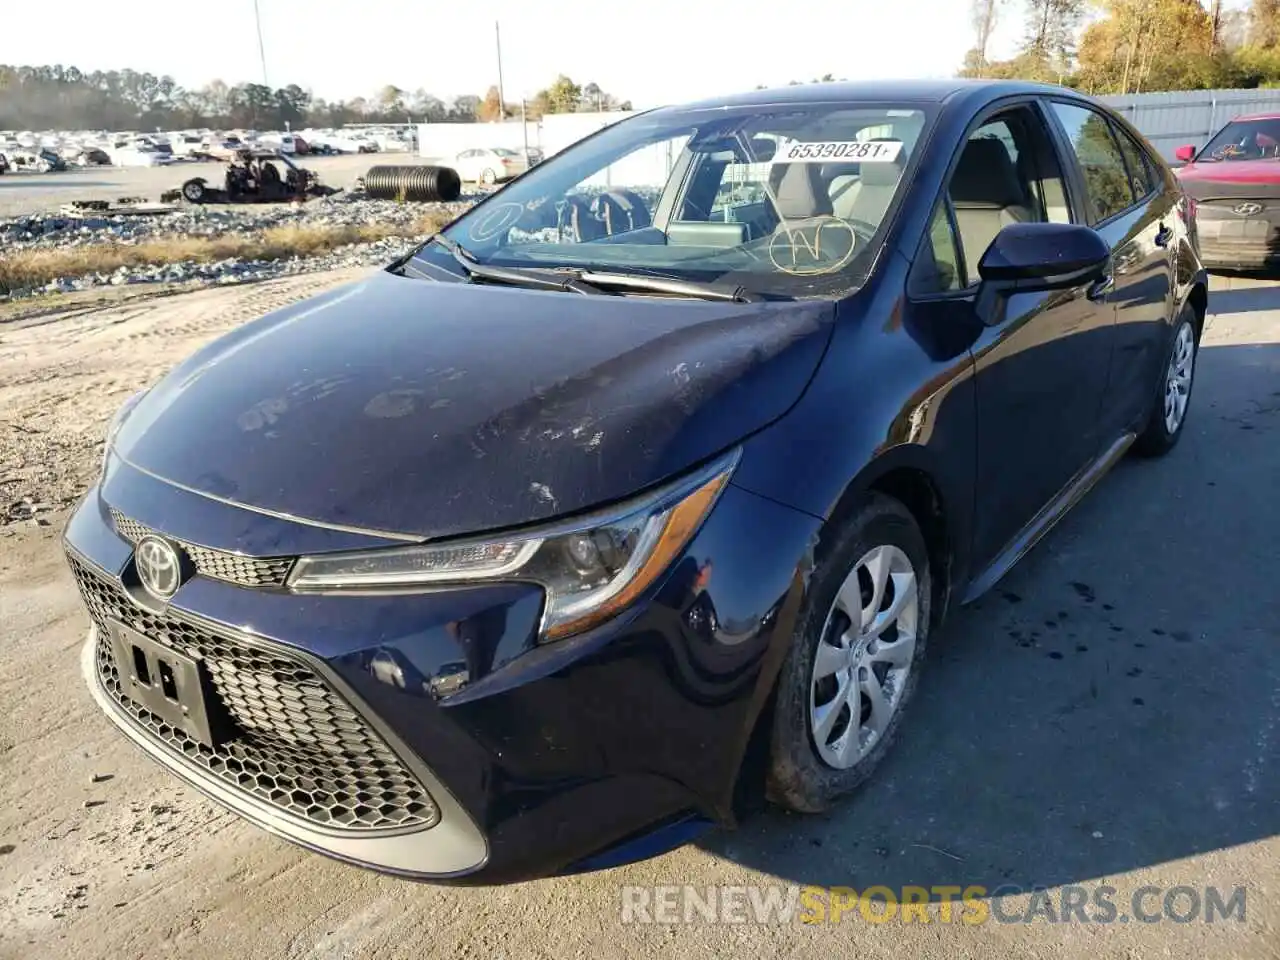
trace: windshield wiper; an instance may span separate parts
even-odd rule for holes
[[[602,294],[609,288],[640,292],[653,292],[709,300],[741,302],[758,302],[761,298],[738,286],[635,273],[586,270],[569,267],[544,269],[503,267],[481,263],[456,242],[440,234],[429,238],[444,247],[471,277],[486,281],[583,294]]]
[[[584,270],[576,274],[579,280],[598,288],[615,288],[643,292],[653,292],[711,300],[742,302],[758,302],[762,299],[739,285],[696,281],[641,274],[605,271]]]
[[[584,294],[597,294],[601,291],[581,281],[576,273],[558,274],[547,271],[502,267],[480,263],[470,252],[442,234],[435,234],[430,239],[445,248],[462,267],[469,277],[496,283],[505,283],[539,289],[556,290]]]

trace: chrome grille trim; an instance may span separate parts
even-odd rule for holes
[[[170,537],[126,516],[114,507],[108,509],[116,531],[126,540],[135,544],[144,536],[151,535],[163,537],[178,545],[187,555],[200,575],[247,587],[279,587],[284,585],[295,559],[291,557],[256,558],[205,547]]]
[[[350,837],[373,837],[424,831],[440,823],[440,809],[415,772],[395,752],[382,737],[311,665],[279,645],[239,635],[172,610],[157,615],[136,605],[117,581],[71,552],[67,557],[98,634],[91,659],[96,681],[118,715],[192,780],[212,781],[313,832]],[[207,747],[148,711],[125,695],[106,636],[113,620],[206,665],[218,698],[240,731],[236,738],[217,747]]]

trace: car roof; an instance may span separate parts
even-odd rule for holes
[[[1253,114],[1243,115],[1231,118],[1232,119],[1226,122],[1244,121],[1273,120],[1280,119],[1280,113],[1261,113],[1259,114]]]
[[[1077,95],[1076,91],[1057,86],[1018,81],[948,78],[933,79],[808,83],[760,90],[684,104],[673,104],[663,109],[700,109],[720,107],[757,106],[843,101],[940,103],[958,96],[992,99],[1004,96],[1030,93],[1043,94],[1047,93]]]

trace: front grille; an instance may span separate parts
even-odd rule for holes
[[[374,730],[308,665],[282,651],[268,651],[237,641],[172,613],[156,614],[139,608],[119,584],[73,556],[69,560],[80,590],[99,631],[95,665],[105,690],[133,722],[170,751],[210,775],[311,824],[333,829],[364,831],[431,827],[439,820],[438,809],[419,781]],[[237,736],[216,747],[209,747],[167,723],[125,695],[107,636],[113,620],[206,665],[217,697],[236,726]]]
[[[285,583],[294,558],[255,558],[218,550],[166,537],[181,548],[191,560],[198,574],[248,587],[281,586]],[[115,527],[122,537],[135,544],[146,535],[165,536],[111,508],[110,513]]]

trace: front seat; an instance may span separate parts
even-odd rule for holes
[[[1002,228],[1010,224],[1035,220],[1028,195],[1003,142],[992,137],[969,140],[962,153],[951,183],[950,195],[963,248],[971,279],[977,277],[976,268],[983,255]]]
[[[887,162],[862,162],[861,167],[861,177],[858,189],[842,214],[842,218],[861,222],[874,227],[881,223],[893,198],[902,175],[903,169],[898,160]]]
[[[770,185],[774,193],[779,215],[787,221],[832,215],[831,201],[821,174],[821,165],[813,163],[790,163],[781,165],[775,165],[770,175]]]

